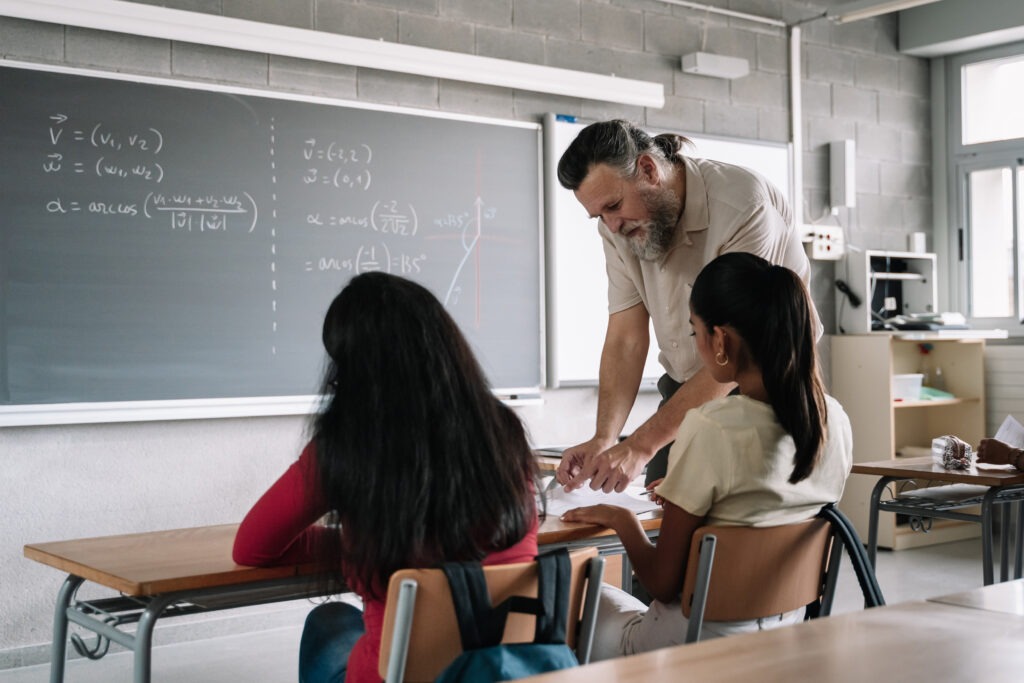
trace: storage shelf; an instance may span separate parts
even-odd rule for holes
[[[917,273],[904,272],[896,273],[892,272],[872,271],[871,276],[874,280],[924,280],[924,275]]]
[[[897,461],[903,448],[907,457],[931,455],[931,442],[938,436],[951,433],[971,444],[977,444],[985,435],[984,339],[936,339],[933,332],[928,340],[933,346],[929,365],[942,368],[947,389],[954,397],[929,400],[893,400],[892,385],[895,374],[910,372],[921,364],[919,342],[895,336],[870,334],[838,335],[832,338],[832,394],[845,408],[853,429],[854,462],[872,462],[887,458]],[[933,520],[929,533],[914,532],[905,524],[899,524],[893,511],[880,514],[877,526],[879,547],[900,549],[973,537],[979,534],[979,524],[965,520]],[[855,474],[848,480],[840,505],[865,540],[868,534],[869,501],[877,478]]]
[[[947,405],[954,405],[981,401],[980,398],[962,398],[957,397],[950,399],[914,400],[893,400],[893,408],[909,408],[932,407]]]

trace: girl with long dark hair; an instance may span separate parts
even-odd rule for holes
[[[814,517],[823,504],[839,500],[852,463],[852,440],[849,420],[839,403],[824,393],[815,352],[816,323],[805,286],[795,273],[749,253],[735,252],[716,257],[697,276],[690,295],[691,324],[696,349],[718,383],[736,385],[738,392],[688,411],[670,453],[668,473],[655,490],[665,508],[657,545],[650,543],[632,512],[604,504],[567,512],[563,520],[596,523],[614,528],[623,542],[638,577],[654,600],[649,607],[622,591],[605,587],[599,612],[599,624],[593,654],[595,659],[635,653],[684,642],[687,624],[679,603],[693,531],[705,524],[764,526],[788,524]],[[800,619],[799,611],[746,622],[705,622],[703,633],[713,635],[771,628]]]
[[[235,562],[261,566],[309,560],[326,560],[341,580],[364,600],[363,612],[345,602],[326,602],[308,616],[300,645],[300,682],[380,680],[377,670],[385,594],[390,574],[403,567],[434,567],[443,562],[475,560],[490,564],[531,561],[537,553],[536,465],[520,420],[491,393],[482,371],[454,321],[430,292],[411,281],[378,272],[355,276],[330,305],[323,326],[323,342],[329,358],[321,389],[326,401],[313,423],[311,440],[298,459],[246,515],[235,540]],[[325,527],[316,521],[330,512],[339,523]]]

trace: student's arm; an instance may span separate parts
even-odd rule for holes
[[[692,536],[695,530],[703,523],[705,518],[692,515],[674,504],[666,502],[657,544],[653,544],[646,535],[637,516],[629,509],[608,505],[591,506],[568,511],[561,518],[566,521],[599,524],[614,529],[622,542],[633,568],[641,582],[651,596],[664,602],[677,600],[682,589]]]
[[[267,491],[247,514],[240,526],[235,539],[232,556],[235,563],[252,566],[266,566],[305,562],[314,560],[320,534],[332,533],[322,526],[314,526],[315,522],[327,512],[324,505],[317,502],[320,496],[309,489],[310,482],[316,479],[311,475],[315,466],[312,444],[305,449],[300,457]]]
[[[581,473],[593,459],[617,443],[619,434],[629,415],[638,392],[649,347],[649,315],[643,304],[638,304],[610,315],[600,362],[598,404],[595,434],[589,441],[565,450],[556,475],[559,482],[571,488],[579,488],[590,476],[580,477]]]
[[[639,475],[643,467],[657,452],[660,448],[673,440],[687,412],[711,400],[727,395],[735,385],[717,383],[706,368],[702,368],[675,393],[661,408],[626,439],[594,457],[584,464],[569,485],[575,487],[590,479],[592,488],[607,492],[624,490],[629,483]]]

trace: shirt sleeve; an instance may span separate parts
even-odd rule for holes
[[[634,282],[630,276],[623,260],[616,247],[606,226],[601,222],[599,226],[599,234],[601,235],[605,258],[606,270],[608,281],[608,313],[612,314],[632,307],[641,302],[642,298]]]
[[[730,441],[722,437],[720,425],[706,418],[700,409],[691,409],[686,415],[669,454],[667,475],[655,491],[666,500],[697,517],[706,517],[714,503],[728,488],[729,483],[722,469],[722,463],[733,461],[721,451],[729,447]]]
[[[264,494],[245,517],[237,532],[233,549],[233,560],[239,564],[253,566],[269,566],[314,561],[321,536],[331,532],[326,528],[314,523],[328,511],[319,493],[310,489],[315,479],[315,446],[310,442],[300,456]]]

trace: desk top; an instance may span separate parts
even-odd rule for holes
[[[964,592],[929,599],[930,602],[934,602],[996,612],[1012,614],[1024,617],[1024,579],[1004,582],[981,587]]]
[[[1024,484],[1024,472],[1008,469],[981,469],[974,467],[964,470],[947,470],[940,465],[934,463],[930,456],[899,458],[872,462],[854,463],[851,473],[904,478],[911,478],[999,487],[1020,485]]]
[[[238,524],[230,524],[25,545],[23,553],[26,557],[130,596],[148,596],[180,591],[248,584],[268,580],[313,575],[323,569],[321,564],[293,565],[274,567],[250,567],[235,564],[230,556]],[[548,517],[539,527],[538,542],[541,546],[615,535],[611,529],[593,525],[566,523],[555,517]],[[642,515],[642,524],[647,530],[660,528],[660,513]]]
[[[1019,681],[1024,671],[1024,617],[920,601],[823,618],[777,629],[710,640],[597,663],[528,679],[540,683],[650,683],[654,681],[715,681],[723,683],[749,683],[754,678],[765,681],[828,681],[832,683],[861,683],[872,680],[899,680],[904,683],[946,681]]]

